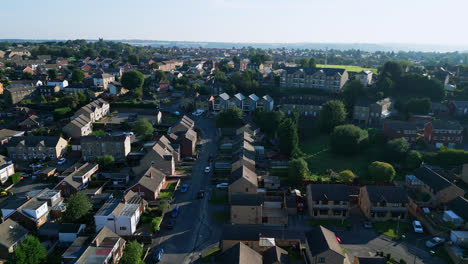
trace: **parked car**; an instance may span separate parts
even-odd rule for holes
[[[29,167],[34,168],[41,168],[42,167],[41,164],[30,164]]]
[[[188,188],[188,185],[187,184],[183,184],[180,189],[180,192],[183,193],[187,192]]]
[[[175,219],[171,219],[170,221],[169,219],[166,225],[167,229],[171,229],[169,230],[173,229],[176,223],[176,220]]]
[[[429,248],[431,248],[439,245],[445,242],[445,239],[440,237],[433,237],[433,238],[427,241],[426,242],[426,246]]]
[[[372,229],[373,228],[371,222],[369,221],[364,221],[363,223],[363,227],[367,229]]]
[[[171,212],[171,217],[176,218],[178,216],[179,212],[179,206],[175,206]]]
[[[197,195],[198,199],[203,199],[205,195],[205,191],[204,190],[200,190]]]
[[[180,112],[178,111],[174,111],[173,113],[174,115],[179,116],[180,114]]]
[[[183,161],[196,161],[196,158],[192,157],[187,157],[183,158]]]
[[[201,116],[205,111],[201,109],[200,109],[196,110],[196,111],[192,113],[192,115],[197,116]]]
[[[60,158],[57,163],[59,165],[61,165],[65,163],[66,162],[66,158]]]
[[[228,185],[230,184],[226,183],[221,183],[219,184],[218,185],[217,183],[216,188],[220,189],[224,189],[228,188]]]
[[[164,251],[162,248],[159,248],[155,249],[155,250],[153,254],[152,260],[154,263],[158,263],[161,259],[163,255]]]
[[[210,166],[206,166],[204,172],[206,173],[210,173]]]
[[[126,137],[132,136],[135,134],[132,132],[123,132],[123,135],[128,136]]]
[[[421,233],[425,232],[423,230],[423,228],[420,222],[416,220],[414,221],[413,222],[413,228],[416,233]]]

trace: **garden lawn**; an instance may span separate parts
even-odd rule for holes
[[[398,230],[398,234],[397,231],[398,221],[386,221],[384,222],[377,222],[372,224],[372,225],[374,229],[377,233],[380,233],[389,237],[397,239],[400,239],[402,234],[405,234],[409,229],[410,224],[405,222],[400,221]]]
[[[171,182],[167,184],[165,190],[171,191],[175,191],[175,190],[177,183],[175,182]]]
[[[327,65],[326,68],[343,68],[347,70],[349,72],[358,72],[358,73],[364,70],[370,70],[375,74],[377,74],[377,69],[373,68],[364,68],[359,66],[347,65]],[[317,64],[316,67],[319,68],[325,68],[325,65],[321,64]]]
[[[174,191],[163,191],[159,194],[158,198],[161,199],[171,199],[173,195]]]
[[[299,145],[301,149],[306,155],[304,158],[308,164],[309,169],[312,175],[311,180],[315,180],[318,175],[322,177],[327,174],[327,170],[330,169],[337,173],[344,170],[350,170],[362,181],[366,182],[370,181],[368,177],[368,165],[374,161],[379,160],[383,153],[383,149],[378,146],[372,147],[372,145],[357,155],[347,156],[343,156],[332,153],[329,147],[329,135],[320,135],[312,139],[301,142]]]

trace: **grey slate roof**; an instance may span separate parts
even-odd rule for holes
[[[258,206],[262,205],[262,196],[259,194],[232,194],[231,197],[231,205],[236,206]]]
[[[10,219],[6,219],[4,223],[0,224],[0,244],[3,245],[8,248],[12,246],[13,244],[17,242],[29,233],[29,231],[25,228],[16,222]]]
[[[306,233],[306,237],[309,250],[313,256],[315,256],[329,250],[331,250],[345,258],[341,248],[337,240],[335,233],[321,226],[315,227],[310,231]]]
[[[450,181],[443,177],[442,176],[431,169],[425,166],[424,166],[415,170],[415,176],[420,180],[430,187],[436,193],[444,189],[453,185]]]
[[[10,141],[7,144],[7,146],[11,146],[15,147],[17,145],[21,142],[24,142],[25,147],[30,147],[28,146],[34,147],[43,142],[45,147],[56,147],[61,137],[57,136],[20,136],[18,137],[12,137]]]
[[[322,71],[325,75],[330,76],[337,74],[342,74],[346,71],[345,69],[333,68],[308,68],[292,67],[289,67],[285,68],[287,74],[293,74],[298,71],[303,71],[305,74],[310,75],[311,75],[319,71]]]
[[[261,255],[252,249],[241,242],[240,241],[217,257],[216,263],[229,264],[263,264],[263,259]]]
[[[371,202],[379,202],[384,201],[388,203],[408,203],[408,196],[406,191],[403,187],[393,186],[367,186],[363,187],[366,188]]]
[[[463,218],[464,221],[468,221],[468,200],[460,196],[448,202],[448,209],[452,210],[453,212],[462,218]]]
[[[312,196],[313,201],[325,200],[334,201],[349,201],[350,188],[346,185],[340,184],[311,184],[307,186],[307,187],[310,192]]]

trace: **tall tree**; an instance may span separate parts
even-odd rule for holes
[[[7,263],[12,264],[38,264],[42,263],[45,259],[47,255],[46,254],[46,249],[41,245],[39,240],[35,237],[31,235],[28,235],[25,240],[21,243],[19,247],[16,248],[13,253],[9,254],[7,261]]]
[[[256,110],[254,113],[253,118],[254,122],[260,127],[260,129],[271,136],[275,135],[279,126],[279,125],[284,118],[285,116],[283,112],[279,111],[270,111]]]
[[[342,125],[335,127],[330,137],[330,145],[333,152],[344,155],[351,155],[356,154],[364,147],[365,147],[368,141],[368,132],[356,126],[352,125]]]
[[[145,80],[144,76],[141,72],[137,71],[130,71],[124,73],[121,79],[121,82],[124,88],[128,89],[134,92],[135,93],[139,93],[136,95],[140,95],[140,90],[141,90]]]
[[[320,124],[321,129],[327,132],[329,132],[333,130],[335,126],[343,124],[346,118],[346,112],[345,107],[342,101],[337,100],[329,101],[322,105],[322,107],[319,118]]]
[[[312,68],[316,68],[316,62],[315,58],[310,58],[309,61],[309,67]]]
[[[103,171],[107,171],[112,169],[114,167],[115,161],[114,157],[110,155],[102,155],[104,156],[100,156],[97,161],[99,165],[99,169]]]
[[[50,69],[46,72],[48,73],[49,80],[53,80],[57,79],[58,73],[57,69]]]
[[[402,75],[403,73],[403,69],[400,63],[399,62],[391,61],[387,61],[383,66],[382,68],[381,75],[382,78],[388,77],[392,79],[394,81],[398,81]]]
[[[153,133],[154,129],[154,128],[150,122],[143,118],[138,120],[134,123],[134,130],[137,135],[142,136],[149,136]]]
[[[307,162],[302,158],[296,158],[298,159],[293,159],[289,162],[288,175],[288,179],[291,183],[296,184],[301,180],[305,179],[309,174],[309,171]]]
[[[76,69],[72,72],[71,81],[73,83],[80,83],[84,80],[85,76],[84,72],[80,69]]]
[[[124,252],[121,259],[120,259],[119,263],[124,264],[144,264],[144,261],[142,260],[143,254],[143,248],[135,239],[127,244],[124,250]]]
[[[66,202],[66,209],[63,215],[64,222],[79,223],[86,214],[92,209],[92,205],[90,200],[86,194],[80,192],[70,196]]]
[[[361,84],[360,80],[355,79],[349,82],[344,89],[342,93],[348,105],[353,106],[356,102],[358,98],[366,97],[365,96],[365,92],[366,94],[365,87]]]
[[[242,110],[235,106],[232,106],[227,109],[220,112],[216,115],[216,126],[220,128],[235,127],[242,125],[243,121],[242,114]]]
[[[132,54],[128,56],[128,62],[132,65],[139,65],[139,57],[137,55],[133,54]]]
[[[305,68],[309,67],[309,60],[307,58],[304,58],[300,59],[299,63],[301,68]]]
[[[403,138],[401,137],[402,138],[398,138],[388,141],[386,145],[386,149],[385,154],[388,160],[393,162],[397,162],[404,161],[406,158],[406,153],[407,153],[409,149],[409,145],[407,141]]]
[[[368,170],[370,178],[372,179],[376,182],[381,183],[392,182],[395,175],[395,171],[392,165],[388,163],[376,161],[374,161],[369,165]]]
[[[286,118],[280,123],[278,131],[279,142],[279,146],[281,153],[290,156],[298,149],[298,143],[297,126],[291,118]]]

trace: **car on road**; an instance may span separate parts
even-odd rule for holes
[[[58,165],[62,165],[66,162],[66,158],[60,158],[57,163]]]
[[[179,206],[175,206],[171,212],[171,217],[176,218],[178,216],[179,212]]]
[[[372,229],[373,228],[371,222],[369,221],[364,221],[363,223],[363,227],[367,229]]]
[[[123,136],[124,135],[128,137],[132,136],[135,134],[132,132],[123,132]]]
[[[159,263],[157,262],[161,261],[164,251],[162,248],[156,248],[154,252],[152,258],[153,263]]]
[[[187,192],[188,188],[188,185],[187,184],[183,184],[180,189],[180,192],[183,193]]]
[[[437,246],[445,242],[445,239],[440,237],[433,237],[433,238],[427,241],[426,240],[426,245],[428,248],[432,248]]]
[[[167,229],[172,230],[174,227],[176,223],[176,220],[175,219],[171,219],[170,221],[169,219],[166,225]]]
[[[201,116],[205,111],[201,109],[197,109],[196,111],[192,113],[192,115],[197,116]]]
[[[203,199],[205,195],[205,191],[204,190],[200,190],[197,195],[198,200],[199,199]]]
[[[226,183],[221,183],[219,184],[218,185],[217,183],[216,188],[220,189],[224,189],[228,188],[228,185],[230,184]]]
[[[206,173],[210,173],[210,169],[211,171],[210,166],[206,166],[204,172]]]
[[[34,168],[41,168],[42,167],[41,164],[30,164],[29,167]]]
[[[192,161],[196,161],[196,158],[192,157],[186,157],[182,159],[184,160],[182,161],[190,161],[188,162]]]
[[[415,220],[414,222],[413,220],[413,228],[416,233],[421,233],[425,232],[423,230],[423,228],[421,224],[420,221]]]
[[[174,111],[173,113],[174,115],[179,116],[180,114],[180,112],[178,111]]]

